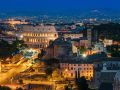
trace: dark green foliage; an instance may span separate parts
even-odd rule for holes
[[[38,58],[41,59],[46,53],[42,48],[41,53],[38,54]]]
[[[120,57],[120,46],[118,45],[110,45],[112,46],[107,46],[107,50],[110,54],[111,52],[112,57]]]
[[[81,54],[85,53],[87,49],[83,46],[79,47],[79,49]]]
[[[46,70],[45,71],[47,76],[52,76],[53,71],[59,68],[59,60],[54,58],[49,59],[45,60],[44,61],[44,62],[46,66]]]
[[[24,90],[22,88],[18,88],[15,90]]]
[[[96,90],[94,89],[90,89],[88,86],[88,84],[86,79],[83,75],[83,77],[75,77],[76,81],[75,81],[77,88],[77,90]]]
[[[54,58],[49,59],[45,60],[45,64],[48,66],[54,66],[54,65],[59,63],[59,60]]]
[[[112,57],[120,57],[120,51],[118,52],[114,52],[112,53]]]
[[[53,70],[52,68],[46,68],[46,70],[45,71],[47,76],[49,76],[50,75],[51,77]]]
[[[9,87],[5,86],[0,86],[0,90],[11,90]]]
[[[25,47],[26,47],[26,44],[25,46],[24,41],[18,40],[15,41],[11,44],[10,45],[7,41],[1,40],[0,43],[0,58],[6,58],[18,53],[19,53],[20,49],[21,49]]]
[[[98,38],[101,39],[105,39],[105,38],[114,40],[115,41],[120,41],[120,24],[116,23],[109,23],[107,24],[102,24],[98,26],[94,26],[93,31],[97,31]],[[95,34],[96,34],[96,33],[95,32]]]
[[[65,85],[65,90],[70,90],[67,85],[66,87]]]
[[[18,84],[23,84],[23,80],[20,79],[18,82],[20,83]]]
[[[8,42],[2,40],[1,42],[0,40],[0,57],[5,56],[7,56],[11,53],[10,49],[12,48],[8,48],[12,46],[9,44],[8,43]]]
[[[76,79],[76,83],[78,90],[89,90],[87,82],[88,81],[84,78],[86,77],[81,77]]]

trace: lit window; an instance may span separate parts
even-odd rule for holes
[[[44,35],[47,36],[47,34]]]
[[[44,32],[43,35],[44,36],[45,36]]]
[[[38,35],[41,36],[41,34]]]
[[[51,34],[52,37],[55,35]]]

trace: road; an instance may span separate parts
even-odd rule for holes
[[[54,83],[55,82],[43,81],[37,81],[27,80],[23,80],[24,85],[25,84],[30,84],[28,83],[32,84],[36,84],[47,85],[53,85]]]
[[[54,90],[64,90],[65,84],[55,84],[55,82],[49,81],[37,81],[27,80],[23,80],[23,83],[26,84],[34,84],[45,85],[54,86]]]
[[[28,62],[21,63],[23,64],[18,65],[12,69],[7,72],[8,73],[0,74],[0,84],[4,84],[5,83],[13,77],[22,72],[28,69],[33,65],[27,61]]]
[[[11,69],[7,72],[2,74],[0,72],[0,84],[5,84],[13,77],[19,74],[20,73],[25,71],[31,67],[32,67],[33,64],[28,60],[24,59],[26,58],[21,58],[21,60],[15,65],[17,66]],[[37,55],[32,56],[31,59],[34,60],[37,56],[38,53],[35,54]]]

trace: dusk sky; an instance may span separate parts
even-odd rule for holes
[[[3,11],[36,11],[34,10],[39,11],[48,11],[46,10],[50,11],[51,9],[51,11],[64,10],[79,9],[77,10],[81,9],[79,10],[94,9],[115,9],[119,10],[120,8],[120,0],[0,0],[0,10]]]

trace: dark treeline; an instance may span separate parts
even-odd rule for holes
[[[120,41],[120,24],[116,23],[110,23],[106,24],[102,24],[98,26],[94,26],[93,29],[94,32],[98,32],[93,34],[97,34],[98,36],[98,38],[103,39],[107,38],[105,39],[111,39],[115,41]]]

